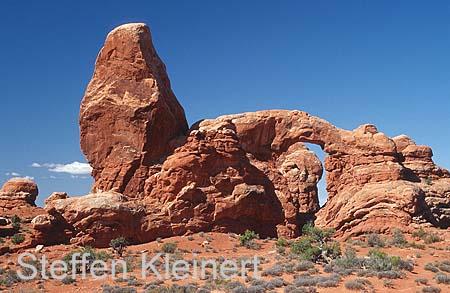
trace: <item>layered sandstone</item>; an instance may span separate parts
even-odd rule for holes
[[[306,222],[315,220],[316,225],[335,228],[340,236],[345,236],[377,231],[388,232],[395,228],[409,230],[412,223],[425,223],[443,228],[450,227],[450,176],[448,171],[435,165],[430,147],[417,145],[405,135],[389,138],[370,123],[351,130],[341,129],[324,120],[300,111],[274,110],[222,116],[197,123],[188,131],[184,112],[173,94],[165,69],[152,44],[148,27],[142,24],[130,24],[118,27],[109,34],[96,62],[95,71],[82,102],[80,112],[81,147],[93,169],[94,183],[92,194],[79,198],[69,198],[64,194],[54,194],[46,203],[47,214],[33,220],[35,227],[42,235],[56,229],[65,235],[67,241],[105,247],[111,238],[124,236],[132,243],[151,241],[157,238],[203,231],[242,232],[246,229],[256,230],[262,236],[297,237]],[[326,176],[328,200],[324,207],[319,207],[317,184],[324,172]],[[318,144],[327,155],[323,166],[315,154],[308,149],[305,143]]]
[[[24,178],[12,178],[4,184],[0,191],[0,208],[6,209],[10,209],[18,207],[35,206],[35,201],[38,194],[38,187],[36,183],[28,179]]]
[[[153,46],[149,29],[145,24],[126,24],[115,29],[109,33],[96,61],[95,70],[82,101],[79,114],[81,147],[93,169],[92,174],[95,180],[93,191],[110,190],[114,189],[129,196],[135,196],[142,191],[143,184],[151,166],[173,151],[180,137],[186,134],[188,128],[183,109],[173,94],[164,64],[158,56]]]

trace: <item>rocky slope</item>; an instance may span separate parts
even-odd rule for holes
[[[405,135],[391,138],[378,131],[374,125],[365,124],[352,131],[341,129],[324,120],[300,111],[274,110],[223,116],[215,119],[200,121],[188,129],[183,109],[172,92],[166,71],[152,44],[149,28],[143,24],[127,24],[114,29],[108,36],[96,62],[94,74],[81,104],[79,120],[81,137],[81,147],[93,169],[94,184],[91,194],[78,198],[70,198],[63,194],[54,194],[47,200],[45,210],[34,222],[37,238],[45,242],[45,236],[59,231],[62,241],[106,247],[112,237],[125,236],[132,243],[148,242],[158,237],[166,237],[202,231],[242,232],[246,229],[256,230],[262,236],[297,237],[306,221],[315,221],[316,225],[335,228],[341,237],[376,231],[389,232],[393,227],[408,231],[414,223],[446,228],[450,227],[450,172],[433,164],[431,148],[418,145]],[[317,185],[325,171],[329,199],[323,208],[319,207]],[[315,154],[308,149],[304,143],[318,144],[327,155],[323,166]]]

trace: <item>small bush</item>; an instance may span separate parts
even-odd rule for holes
[[[16,215],[13,215],[11,218],[11,223],[14,229],[18,230],[19,228],[20,230],[20,226],[22,222],[22,221],[20,217]]]
[[[73,277],[67,276],[61,280],[62,283],[66,285],[75,283],[75,279],[71,278]]]
[[[428,233],[424,238],[425,243],[430,244],[443,241],[443,239],[436,233]]]
[[[423,239],[424,238],[426,234],[425,230],[421,227],[420,226],[419,230],[413,232],[412,235],[413,237],[417,237],[421,239]]]
[[[123,252],[128,244],[126,239],[123,237],[119,237],[121,238],[116,238],[111,240],[110,242],[110,246],[116,254],[120,257],[122,256]]]
[[[394,286],[394,284],[392,280],[386,279],[384,280],[383,281],[383,286],[387,288],[393,288]]]
[[[396,229],[393,234],[391,242],[391,244],[397,247],[404,247],[407,243],[407,241],[405,237],[403,232],[399,229]]]
[[[434,278],[438,284],[446,284],[446,285],[450,284],[450,276],[444,273],[437,273],[434,277]]]
[[[16,245],[21,243],[24,242],[25,238],[25,236],[23,234],[17,233],[15,234],[11,237],[11,242]]]
[[[266,288],[269,290],[272,290],[276,288],[280,288],[288,285],[288,282],[281,278],[270,279],[266,284]]]
[[[269,268],[268,268],[262,272],[262,275],[265,276],[280,276],[284,273],[284,269],[281,265],[277,264],[275,264],[275,265]]]
[[[357,291],[365,290],[368,285],[372,285],[372,284],[369,280],[360,278],[359,279],[351,280],[346,282],[345,284],[345,288],[349,290],[359,290]]]
[[[404,274],[399,271],[395,270],[392,270],[388,271],[381,271],[377,273],[377,277],[380,279],[399,279],[404,277]]]
[[[379,234],[375,233],[371,233],[367,235],[366,239],[368,246],[373,247],[383,247],[385,246],[385,242],[384,241],[380,236]]]
[[[418,278],[414,280],[416,281],[415,282],[419,285],[427,285],[428,283],[428,279],[426,278]]]
[[[255,239],[259,239],[259,234],[256,233],[256,232],[248,230],[246,230],[243,235],[240,235],[239,237],[240,245],[249,248],[250,245],[251,247],[251,243],[254,242]]]
[[[423,287],[422,290],[423,293],[440,293],[441,291],[441,289],[437,287],[433,286],[425,286],[427,287]]]
[[[424,268],[424,269],[435,273],[439,272],[439,270],[436,266],[431,263],[429,263],[425,265]]]
[[[275,245],[277,248],[281,247],[285,247],[289,246],[289,241],[285,240],[287,239],[282,238],[278,238],[276,242],[275,241]]]
[[[172,242],[170,242],[163,244],[162,249],[162,251],[165,253],[171,254],[175,252],[177,247],[177,244]]]

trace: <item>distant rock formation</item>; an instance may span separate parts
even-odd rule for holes
[[[324,120],[300,111],[273,110],[224,116],[214,119],[198,122],[188,130],[183,110],[172,92],[164,65],[157,55],[151,41],[149,29],[145,24],[127,24],[114,29],[108,36],[96,62],[95,71],[82,102],[80,111],[81,147],[93,169],[95,182],[91,194],[78,198],[69,198],[63,194],[54,194],[45,204],[48,215],[35,220],[35,228],[44,232],[52,226],[64,231],[68,241],[96,246],[107,246],[111,238],[125,236],[132,243],[151,241],[157,238],[203,231],[242,232],[246,229],[256,230],[262,236],[276,236],[293,237],[300,235],[302,225],[313,220],[319,226],[336,228],[338,236],[344,237],[376,231],[388,232],[397,227],[408,232],[412,223],[425,223],[443,228],[450,227],[450,172],[433,164],[431,148],[417,145],[405,135],[391,138],[378,131],[374,125],[363,125],[352,131],[340,129]],[[328,200],[324,208],[319,206],[317,184],[325,170]],[[308,149],[304,143],[318,144],[327,155],[323,166],[315,154]]]
[[[31,206],[35,206],[35,201],[38,194],[38,187],[36,183],[28,179],[22,178],[12,178],[4,184],[0,191],[0,208],[9,209],[18,207]]]

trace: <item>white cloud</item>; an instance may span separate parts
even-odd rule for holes
[[[83,175],[90,174],[92,170],[92,169],[89,164],[85,163],[81,163],[76,161],[68,164],[41,163],[32,163],[31,167],[42,167],[49,168],[47,169],[51,172],[63,173],[66,173],[74,175]]]
[[[27,179],[33,181],[34,181],[35,178],[31,176],[25,176],[21,177],[15,177],[11,179]]]
[[[8,172],[4,174],[7,176],[12,176],[16,177],[20,176],[20,174],[15,172]]]

